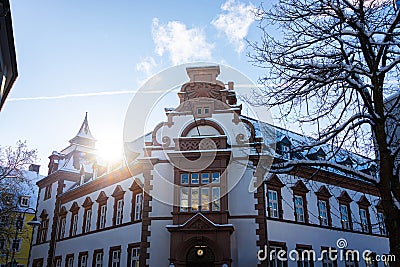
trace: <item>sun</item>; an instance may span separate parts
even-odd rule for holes
[[[109,163],[120,161],[121,161],[123,157],[122,146],[115,142],[115,140],[99,140],[96,145],[97,150],[97,154],[101,160],[103,160]]]

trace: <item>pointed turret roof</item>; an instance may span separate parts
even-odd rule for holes
[[[94,148],[95,146],[95,142],[97,141],[92,135],[90,131],[87,116],[87,111],[83,122],[76,136],[69,141],[71,144],[85,146]]]

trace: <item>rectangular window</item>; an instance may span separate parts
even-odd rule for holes
[[[198,211],[199,203],[199,188],[197,187],[192,187],[191,190],[191,210],[194,211]]]
[[[208,187],[204,187],[202,188],[201,189],[201,210],[204,211],[209,211],[209,201],[210,203],[209,189]]]
[[[141,220],[142,218],[142,209],[143,203],[142,205],[143,195],[142,193],[137,193],[135,197],[135,213],[134,220],[137,221]]]
[[[212,187],[212,211],[220,211],[221,207],[220,206],[220,188],[218,187]]]
[[[187,173],[183,173],[185,174],[181,174],[181,184],[188,184],[189,182],[189,174]]]
[[[77,233],[77,228],[78,218],[78,214],[74,214],[73,216],[72,227],[71,236],[75,236]]]
[[[301,196],[297,196],[297,194],[294,198],[295,205],[296,217],[296,221],[301,222],[305,222],[304,206],[303,199]]]
[[[191,184],[199,184],[199,174],[197,173],[192,173],[191,176]]]
[[[204,114],[209,114],[210,111],[208,107],[205,107],[204,110]]]
[[[67,256],[66,260],[67,262],[66,266],[69,267],[73,267],[74,259],[73,255],[71,256]]]
[[[278,196],[277,191],[272,190],[268,190],[268,200],[269,216],[275,218],[279,218],[278,201]]]
[[[49,220],[45,219],[41,221],[40,229],[38,231],[38,243],[42,243],[46,242],[47,237],[48,221]]]
[[[342,224],[342,228],[345,229],[350,229],[349,217],[348,208],[346,205],[340,205],[340,211]]]
[[[94,261],[94,266],[97,267],[103,267],[103,253],[101,252],[97,252],[96,254],[95,252]]]
[[[57,259],[56,260],[56,267],[61,267],[62,265],[62,260],[63,259],[59,258]]]
[[[82,255],[80,259],[79,266],[82,267],[87,267],[87,255]]]
[[[321,248],[320,256],[322,257],[322,267],[334,267],[338,266],[337,263],[337,259],[338,257],[336,248],[322,247]],[[336,253],[335,251],[336,249]]]
[[[21,244],[22,240],[19,238],[17,239],[13,239],[12,244],[12,250],[16,252],[19,252],[21,248]]]
[[[284,249],[280,248],[282,247],[272,246],[270,248],[270,254],[268,258],[270,258],[271,259],[270,264],[271,267],[282,267],[284,266],[284,262],[279,259],[278,256],[277,256],[280,251]]]
[[[86,233],[90,232],[91,224],[92,210],[90,209],[86,211],[86,215],[85,228],[85,233]]]
[[[105,228],[106,220],[106,211],[107,207],[106,205],[102,205],[100,209],[100,216],[99,229],[101,229]]]
[[[202,173],[201,176],[201,183],[204,184],[208,184],[210,180],[210,174],[208,173]]]
[[[345,257],[345,267],[357,267],[355,260],[356,259],[352,259],[351,257]]]
[[[29,205],[29,197],[25,196],[21,196],[20,201],[20,206],[23,207],[28,207]]]
[[[359,210],[360,214],[360,219],[362,230],[362,231],[367,233],[368,231],[369,233],[369,229],[368,218],[367,211],[365,209],[361,209]]]
[[[212,183],[220,183],[220,173],[216,172],[212,173]]]
[[[50,198],[51,198],[52,190],[52,185],[47,185],[45,189],[44,201],[45,200],[46,200]]]
[[[301,249],[297,248],[298,256],[297,263],[297,267],[311,267],[311,263],[313,260],[313,258],[311,258],[311,254],[306,251],[305,249]],[[309,250],[307,251],[311,251],[313,250]]]
[[[385,217],[383,213],[382,212],[378,212],[377,214],[377,218],[380,231],[381,235],[385,235],[386,236],[387,234],[385,221]]]
[[[282,155],[283,159],[289,160],[290,158],[290,147],[286,145],[281,145],[281,147]]]
[[[60,232],[59,238],[62,239],[65,237],[65,231],[66,223],[66,219],[67,218],[64,217],[60,218],[60,230],[59,234]]]
[[[181,187],[183,188],[180,188],[180,210],[186,212],[188,211],[189,203],[189,188],[185,187]]]
[[[328,226],[328,216],[327,205],[326,201],[320,200],[318,200],[318,205],[319,215],[320,225],[327,226]]]
[[[333,263],[332,259],[329,258],[329,253],[327,251],[323,254],[322,265],[324,267],[334,267],[334,263]]]
[[[130,262],[130,266],[128,267],[139,267],[140,248],[138,247],[133,247],[132,249],[131,247]]]
[[[373,252],[371,253],[367,256],[365,258],[366,267],[378,267],[378,262],[376,260],[376,254],[377,253]]]
[[[202,108],[197,108],[197,114],[202,114]]]
[[[120,267],[120,250],[113,250],[112,253],[112,259],[111,264],[112,262],[111,266],[114,267]]]
[[[123,201],[122,199],[117,201],[116,219],[115,223],[116,225],[120,225],[122,223],[123,209]]]

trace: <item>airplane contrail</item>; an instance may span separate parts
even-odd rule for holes
[[[166,91],[147,91],[127,90],[123,90],[119,91],[105,91],[101,92],[85,93],[67,94],[55,96],[45,96],[29,97],[9,98],[8,97],[7,101],[20,101],[41,100],[47,100],[62,99],[66,98],[83,97],[98,96],[111,95],[115,95],[130,94],[132,95],[138,92],[143,93],[163,93]]]

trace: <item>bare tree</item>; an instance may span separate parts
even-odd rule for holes
[[[399,107],[400,98],[398,94],[391,101],[391,105],[385,105],[385,98],[398,91],[398,85],[400,54],[400,13],[391,0],[279,0],[270,8],[260,7],[257,12],[262,38],[261,42],[256,41],[249,43],[253,52],[249,55],[254,64],[265,69],[265,75],[259,79],[264,86],[262,97],[257,97],[259,104],[263,104],[280,110],[281,118],[298,121],[302,129],[315,138],[315,142],[307,147],[293,148],[300,150],[319,145],[331,145],[331,159],[342,147],[376,160],[378,171],[377,177],[337,164],[333,164],[332,160],[320,161],[289,161],[283,164],[275,164],[272,168],[284,170],[297,164],[327,165],[355,175],[377,186],[381,196],[389,236],[391,253],[400,261],[400,196],[399,165],[395,162],[400,150],[396,135],[399,118],[396,111]],[[389,127],[388,122],[397,122],[393,124]]]
[[[31,179],[26,174],[29,165],[33,163],[36,159],[37,150],[27,148],[26,142],[17,141],[16,147],[0,147],[0,217],[6,217],[11,212],[15,212],[18,207],[18,197],[22,195],[30,196],[34,192],[32,191],[33,185]]]

